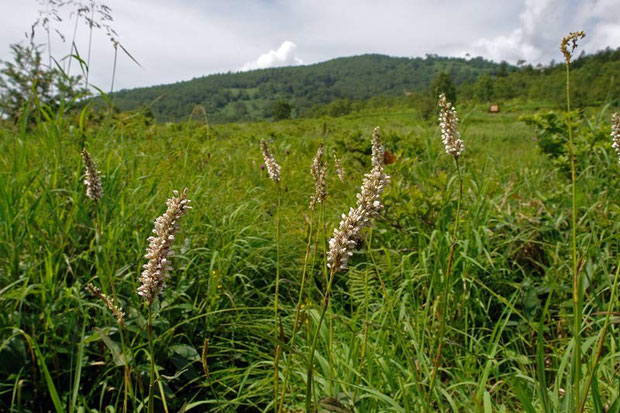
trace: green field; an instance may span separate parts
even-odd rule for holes
[[[482,104],[457,106],[466,150],[459,160],[463,184],[462,206],[456,221],[459,181],[453,158],[443,152],[439,127],[405,106],[358,112],[344,117],[211,125],[203,121],[150,125],[140,113],[87,118],[61,113],[28,127],[3,123],[0,134],[0,411],[146,411],[152,356],[155,361],[153,411],[274,411],[274,402],[282,400],[282,412],[306,410],[308,355],[328,280],[325,256],[328,241],[342,216],[353,205],[364,175],[370,168],[372,128],[379,125],[384,145],[397,159],[385,169],[392,179],[383,196],[385,207],[352,256],[348,271],[335,274],[326,315],[317,337],[310,404],[325,412],[415,412],[419,411],[544,412],[574,411],[588,389],[584,411],[620,411],[618,274],[620,243],[620,165],[611,145],[609,107],[593,108],[573,118],[577,144],[576,245],[582,301],[579,354],[575,355],[571,229],[571,182],[569,161],[564,155],[548,156],[540,150],[544,133],[521,120],[545,106],[514,100],[503,105],[500,114],[490,114]],[[181,218],[167,287],[150,309],[137,293],[149,235],[173,190],[187,188],[193,209]],[[308,206],[314,188],[309,166],[321,141],[325,143],[329,162],[326,202],[312,214]],[[85,196],[82,141],[102,173],[104,196],[97,204]],[[280,188],[261,169],[260,139],[266,139],[283,170]],[[126,313],[122,327],[101,300],[84,290],[90,281]],[[307,267],[298,332],[292,336],[303,269]],[[332,151],[342,158],[346,181],[336,178]],[[274,317],[276,272],[279,276],[277,323]],[[274,362],[277,358],[277,392],[274,396]],[[581,395],[572,394],[577,376]],[[149,314],[153,322],[150,342],[148,332]]]

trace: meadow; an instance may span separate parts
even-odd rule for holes
[[[579,351],[575,357],[573,277],[571,255],[571,180],[566,155],[544,153],[540,141],[552,133],[553,116],[539,115],[538,129],[522,116],[547,111],[544,104],[512,100],[494,115],[484,105],[457,105],[466,149],[459,159],[462,195],[453,157],[444,153],[440,128],[406,107],[360,112],[345,117],[211,125],[200,115],[180,123],[152,124],[140,113],[98,116],[85,109],[79,114],[56,113],[30,126],[4,124],[0,130],[0,411],[285,411],[364,412],[467,411],[495,412],[620,411],[617,286],[620,224],[618,157],[610,146],[610,107],[591,108],[573,116],[576,153],[576,244],[583,296]],[[384,209],[358,242],[347,269],[333,274],[326,265],[327,244],[343,213],[348,211],[371,164],[371,134],[379,125],[383,144],[392,155],[384,169],[392,178],[383,195]],[[180,219],[168,285],[150,306],[137,291],[154,220],[166,210],[165,200],[186,187],[192,208]],[[308,206],[315,189],[309,167],[321,142],[327,159],[326,198],[313,212]],[[103,197],[96,202],[86,196],[81,145],[89,151],[101,174]],[[281,168],[281,183],[270,181],[259,146],[264,138]],[[120,323],[97,292],[124,312]],[[338,179],[332,154],[339,156],[346,177]],[[95,296],[85,289],[89,282],[95,287]],[[323,302],[327,304],[324,321],[320,322]],[[565,124],[560,114],[555,126]]]

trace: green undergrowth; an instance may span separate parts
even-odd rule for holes
[[[277,343],[282,348],[279,364],[280,385],[290,358],[291,373],[285,393],[284,411],[301,411],[305,403],[306,355],[325,287],[323,267],[326,240],[351,205],[369,168],[371,129],[380,125],[384,144],[396,160],[385,168],[393,179],[384,196],[385,211],[352,257],[349,271],[335,276],[328,321],[322,324],[315,359],[314,400],[319,411],[400,412],[425,411],[569,411],[572,298],[570,247],[570,178],[561,162],[565,143],[542,114],[535,119],[533,107],[515,102],[490,115],[483,106],[458,106],[466,151],[460,159],[464,189],[446,316],[446,329],[436,382],[429,392],[439,325],[439,297],[445,276],[459,189],[452,158],[443,153],[438,126],[423,122],[406,108],[353,114],[344,117],[210,126],[198,121],[151,126],[138,114],[88,123],[62,114],[22,130],[5,124],[0,130],[0,411],[137,411],[145,408],[149,379],[149,352],[146,327],[148,310],[136,291],[148,237],[173,190],[187,188],[193,208],[183,217],[167,288],[154,305],[153,337],[157,375],[154,411],[274,411],[273,366]],[[609,136],[609,111],[603,107],[598,117],[587,114],[572,119],[580,128],[577,191],[577,242],[581,272],[585,277],[581,346],[584,383],[593,376],[585,411],[620,411],[619,392],[618,305],[609,302],[620,259],[620,166],[608,143],[587,145],[599,136]],[[266,139],[282,168],[279,298],[282,336],[273,332],[273,309],[276,266],[275,222],[277,190],[261,168],[260,139]],[[326,142],[329,166],[323,224],[307,209],[314,187],[308,168],[321,141]],[[83,140],[103,176],[104,197],[97,204],[86,198],[80,149]],[[291,336],[310,221],[315,235],[310,250],[308,281],[298,334]],[[124,308],[126,325],[122,329],[102,302],[84,291],[90,281]],[[594,362],[601,330],[608,314],[611,318],[598,363]],[[342,160],[347,180],[338,180],[332,160],[334,150]],[[549,153],[541,143],[550,143],[557,151]],[[562,124],[561,113],[551,121]]]

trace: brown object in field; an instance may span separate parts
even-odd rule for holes
[[[488,110],[490,114],[491,113],[499,113],[500,111],[500,106],[497,104],[492,104],[494,105],[490,105]]]
[[[384,164],[388,165],[396,162],[396,157],[392,154],[386,149],[384,152]]]

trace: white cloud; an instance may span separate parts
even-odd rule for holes
[[[246,63],[241,69],[241,71],[245,71],[249,70],[285,66],[298,65],[303,64],[303,60],[296,56],[296,44],[290,41],[286,40],[280,46],[277,50],[270,50],[267,52],[260,55],[256,60]]]
[[[473,43],[473,52],[494,60],[506,60],[514,63],[521,58],[531,63],[545,63],[553,59],[559,60],[559,44],[562,37],[572,31],[585,30],[588,36],[580,44],[580,49],[594,52],[609,46],[614,47],[620,46],[620,3],[616,0],[583,0],[576,2],[561,0],[525,0],[525,9],[519,17],[519,26],[508,33],[489,38],[481,38]]]

